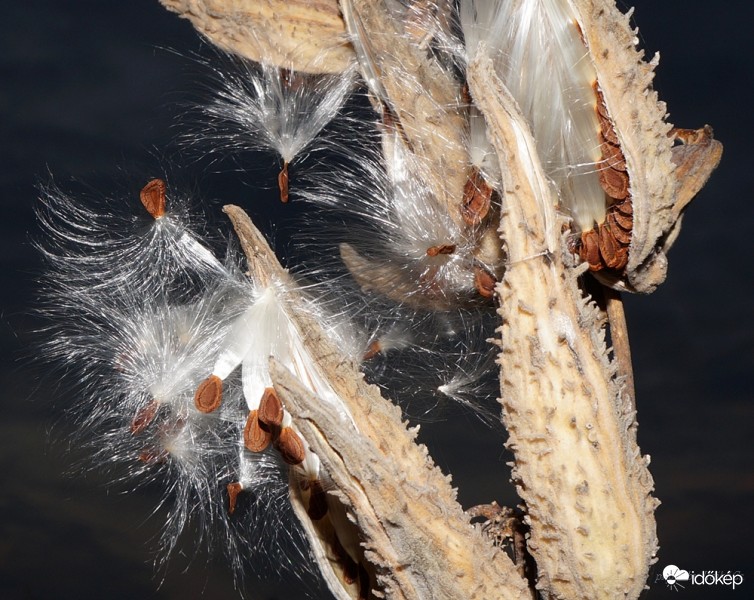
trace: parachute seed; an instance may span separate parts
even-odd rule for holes
[[[492,298],[495,286],[497,282],[496,278],[480,265],[474,265],[474,281],[476,289],[481,296],[485,298]]]
[[[371,341],[364,352],[361,360],[366,361],[372,359],[382,351],[382,345],[379,339],[374,339],[376,340]]]
[[[140,193],[140,198],[141,202],[145,208],[153,218],[157,219],[165,215],[166,207],[166,185],[163,180],[155,178],[148,182],[142,189]]]
[[[203,413],[209,413],[214,411],[220,406],[222,399],[222,381],[217,375],[211,375],[198,386],[194,398],[195,405],[198,410]]]
[[[273,387],[266,387],[259,404],[258,413],[258,419],[269,431],[273,431],[281,426],[283,420],[284,412],[282,404]]]
[[[283,427],[275,445],[283,460],[288,464],[294,466],[301,464],[304,460],[305,456],[305,449],[303,441],[298,434],[290,427]]]
[[[427,256],[434,257],[440,255],[448,255],[453,253],[456,249],[456,244],[441,244],[443,245],[438,245],[428,248],[426,252]]]
[[[151,402],[137,411],[132,420],[130,428],[132,435],[137,435],[146,429],[153,420],[156,414],[159,404],[157,400],[153,399]]]
[[[283,165],[280,172],[278,176],[278,183],[280,194],[280,199],[282,203],[287,203],[289,200],[289,185],[288,162],[284,161]]]
[[[235,511],[238,495],[242,492],[243,488],[240,482],[234,482],[227,485],[227,489],[229,500],[228,512],[231,516]]]
[[[273,437],[272,433],[262,428],[259,421],[258,414],[258,410],[252,410],[249,413],[244,430],[244,445],[249,451],[256,452],[262,452],[268,447]]]

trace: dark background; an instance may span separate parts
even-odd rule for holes
[[[197,559],[185,573],[186,557],[175,558],[161,586],[150,563],[161,513],[149,519],[158,495],[153,489],[129,495],[105,487],[105,477],[67,475],[78,453],[66,443],[70,425],[59,417],[69,399],[31,363],[34,356],[32,310],[40,293],[34,279],[42,268],[29,240],[37,233],[33,215],[37,181],[49,179],[48,171],[64,189],[73,178],[105,191],[112,179],[146,180],[174,150],[176,107],[197,84],[189,53],[204,52],[191,26],[160,7],[156,0],[108,1],[26,0],[0,3],[0,196],[2,211],[0,294],[2,420],[0,424],[0,598],[163,598],[235,598],[232,579],[222,562]],[[686,588],[677,597],[715,598],[750,597],[754,583],[753,527],[750,512],[754,502],[754,410],[752,386],[754,347],[752,250],[754,158],[751,148],[754,56],[751,32],[754,5],[747,2],[710,3],[702,0],[643,0],[634,2],[643,46],[650,52],[663,51],[656,86],[669,105],[672,123],[687,128],[710,123],[726,148],[722,164],[687,213],[682,234],[673,249],[668,280],[653,296],[628,298],[628,315],[635,365],[642,452],[650,454],[660,505],[657,516],[661,547],[657,575],[667,563],[689,570],[743,571],[744,589]],[[497,495],[506,474],[498,441],[480,431],[464,446],[441,446],[448,431],[441,424],[429,429],[438,462],[453,473],[464,505],[511,497]],[[280,216],[273,191],[255,192],[239,173],[216,173],[189,165],[185,178],[207,198],[244,204],[267,227]],[[272,584],[249,587],[253,598],[300,598],[302,590]],[[676,597],[661,583],[651,582],[646,598]],[[500,457],[498,471],[475,467],[479,455]]]

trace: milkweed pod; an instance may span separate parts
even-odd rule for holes
[[[638,292],[651,292],[665,279],[667,267],[666,254],[676,237],[682,211],[718,164],[722,150],[721,144],[713,139],[711,128],[700,129],[697,134],[679,138],[685,144],[675,147],[672,126],[666,122],[666,106],[651,87],[659,56],[646,63],[642,51],[637,49],[638,37],[630,24],[631,12],[622,15],[612,0],[571,0],[571,4],[590,60],[596,72],[599,89],[597,108],[605,141],[619,149],[624,161],[616,161],[612,153],[604,158],[610,166],[604,170],[610,188],[619,192],[618,200],[623,192],[624,177],[620,174],[624,162],[633,214],[632,231],[625,268],[621,276],[613,278],[608,275],[606,282],[615,287]]]
[[[353,50],[345,37],[345,26],[341,17],[337,0],[274,0],[263,2],[241,3],[229,0],[160,0],[164,7],[191,21],[195,28],[213,43],[225,50],[254,61],[281,66],[289,65],[298,70],[313,73],[339,73],[345,71],[355,58]]]

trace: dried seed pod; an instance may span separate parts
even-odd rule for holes
[[[638,40],[630,22],[630,15],[621,14],[611,2],[607,2],[597,11],[593,0],[574,0],[570,3],[574,10],[588,54],[597,76],[595,90],[597,94],[596,108],[604,140],[620,149],[628,174],[633,217],[631,241],[628,248],[626,265],[620,281],[610,283],[616,287],[639,292],[651,292],[665,279],[667,267],[666,252],[674,241],[680,215],[679,200],[684,207],[710,175],[720,157],[721,146],[712,140],[704,150],[691,156],[685,153],[680,162],[693,165],[694,176],[679,166],[670,133],[671,125],[666,122],[666,107],[651,88],[657,57],[648,63],[643,60],[643,53],[635,48]],[[617,168],[607,169],[603,180],[610,180],[606,188],[611,197],[621,199],[621,194],[613,196],[614,191],[623,189],[615,174]],[[686,136],[693,144],[696,136]],[[625,74],[616,78],[615,73]]]
[[[294,466],[301,464],[304,460],[306,451],[303,441],[296,431],[289,427],[283,427],[279,436],[275,443],[275,447],[279,452],[283,460],[288,464]]]
[[[268,430],[273,432],[282,426],[284,411],[283,407],[273,387],[267,387],[264,391],[258,409],[258,420]]]
[[[240,482],[234,482],[227,485],[227,489],[229,500],[228,512],[231,516],[235,511],[238,495],[242,492],[243,488]]]
[[[196,408],[201,412],[206,414],[214,411],[220,406],[222,399],[222,381],[217,375],[211,375],[199,385],[195,393],[194,400]]]
[[[139,410],[134,417],[131,423],[130,430],[133,435],[137,435],[146,429],[153,420],[159,407],[159,402],[155,399],[154,399]]]
[[[263,452],[269,445],[273,438],[273,434],[268,430],[261,427],[258,415],[258,410],[253,410],[249,412],[244,429],[244,445],[249,451],[256,452]]]
[[[235,0],[159,0],[166,8],[190,20],[196,29],[219,47],[256,62],[264,62],[312,73],[339,73],[345,71],[354,59],[353,48],[346,43],[344,24],[340,14],[337,0],[268,0],[264,2],[239,2]]]
[[[142,204],[152,217],[157,219],[165,215],[166,207],[166,185],[163,180],[155,178],[148,182],[142,189],[140,193],[140,200]]]

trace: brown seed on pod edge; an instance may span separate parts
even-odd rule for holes
[[[473,272],[474,270],[474,284],[479,294],[484,298],[492,298],[494,294],[494,289],[497,282],[496,278],[483,267],[480,265],[474,265]]]
[[[244,445],[249,451],[256,452],[263,452],[269,445],[273,438],[273,434],[269,431],[261,427],[258,416],[258,410],[253,410],[249,412],[244,429]]]
[[[624,269],[628,261],[627,247],[617,241],[612,231],[607,222],[603,222],[599,227],[598,231],[599,249],[602,259],[607,267],[616,270]]]
[[[434,257],[441,255],[448,255],[453,253],[456,249],[456,244],[441,244],[443,245],[438,245],[428,248],[426,252],[427,256]]]
[[[140,200],[142,204],[152,217],[157,219],[165,215],[166,209],[166,183],[161,179],[155,178],[148,182],[142,189],[140,193]]]
[[[294,466],[301,464],[305,457],[305,449],[303,441],[296,431],[289,427],[283,427],[275,444],[276,449],[278,450],[283,460],[289,465]]]
[[[629,178],[627,173],[610,167],[605,167],[600,170],[599,175],[600,184],[607,195],[616,200],[623,200],[627,198],[629,194]]]
[[[137,435],[146,429],[153,420],[159,407],[159,402],[155,399],[154,399],[139,410],[137,412],[132,420],[130,428],[132,435]]]
[[[486,181],[478,168],[472,167],[468,178],[464,186],[461,208],[461,215],[465,223],[470,226],[476,226],[482,222],[489,212],[490,208],[493,189]]]
[[[235,512],[237,501],[238,495],[242,492],[243,488],[240,482],[234,482],[227,485],[227,490],[229,499],[228,514],[231,515]]]
[[[581,234],[581,238],[578,250],[579,256],[589,265],[589,269],[593,271],[601,270],[604,266],[600,256],[599,245],[599,235],[597,229],[592,229]]]
[[[269,431],[274,431],[282,425],[284,410],[281,402],[273,387],[267,387],[264,391],[258,409],[258,418],[261,424],[266,427]]]
[[[222,400],[222,381],[217,375],[211,375],[199,385],[196,391],[194,398],[195,405],[198,410],[203,413],[210,413],[217,409],[220,405]]]

